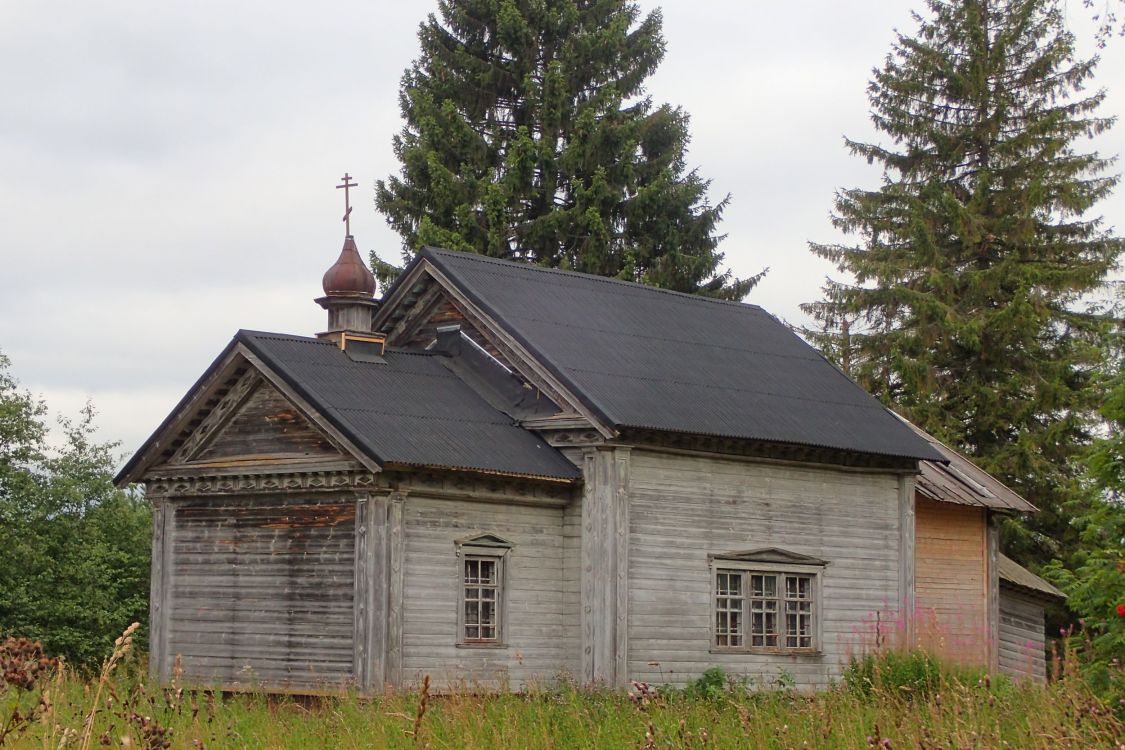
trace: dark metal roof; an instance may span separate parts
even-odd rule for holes
[[[995,509],[1023,512],[1035,512],[1037,508],[997,479],[980,468],[967,458],[903,418],[898,417],[946,458],[945,464],[924,460],[920,466],[921,471],[916,481],[916,487],[919,493],[935,501]]]
[[[354,361],[333,343],[313,338],[240,330],[236,337],[326,418],[381,465],[405,465],[461,469],[568,480],[580,478],[580,471],[556,450],[494,408],[443,365],[441,356],[390,349],[384,353],[385,364]]]
[[[714,300],[612,279],[504,261],[471,254],[426,248],[418,258],[429,260],[464,293],[525,346],[591,409],[613,426],[746,438],[942,462],[946,458],[776,319],[757,306]]]
[[[998,558],[998,573],[1001,583],[1013,586],[1032,594],[1054,599],[1062,600],[1067,598],[1066,594],[1047,581],[1021,566],[1013,560],[1001,554]]]

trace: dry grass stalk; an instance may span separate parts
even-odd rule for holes
[[[110,676],[116,666],[132,650],[133,636],[140,626],[140,622],[135,622],[126,628],[122,635],[117,638],[114,643],[114,650],[104,663],[97,682],[92,704],[84,722],[82,736],[78,750],[89,750],[93,735],[94,720],[100,705],[101,696],[106,687],[110,685]]]
[[[430,676],[426,674],[423,679],[418,707],[415,714],[413,728],[410,734],[416,747],[420,741],[420,731],[423,718],[426,713],[429,701]]]

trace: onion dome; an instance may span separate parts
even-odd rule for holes
[[[331,298],[340,296],[373,298],[376,288],[376,281],[374,275],[362,259],[352,236],[348,235],[345,239],[341,254],[332,267],[324,274],[322,284],[324,293]]]

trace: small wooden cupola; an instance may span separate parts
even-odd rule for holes
[[[316,336],[334,341],[346,350],[349,342],[361,341],[368,345],[376,345],[381,355],[384,341],[383,335],[373,333],[372,320],[379,303],[374,297],[377,286],[375,277],[360,255],[350,228],[350,188],[357,186],[346,173],[341,184],[336,187],[345,189],[346,212],[343,219],[346,231],[342,250],[336,261],[325,273],[322,280],[324,296],[314,301],[328,312],[328,328]]]

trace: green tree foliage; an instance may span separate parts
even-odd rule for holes
[[[1092,19],[1096,25],[1095,40],[1100,48],[1104,48],[1113,37],[1125,37],[1125,0],[1083,0],[1083,5],[1091,11]]]
[[[637,281],[671,289],[733,299],[742,299],[761,275],[741,281],[720,270],[719,236],[714,231],[730,196],[711,206],[706,195],[709,182],[685,166],[688,114],[668,105],[654,106],[642,87],[665,53],[659,10],[641,18],[637,4],[620,0],[440,0],[438,13],[420,26],[421,54],[402,79],[400,101],[406,125],[393,142],[402,172],[377,183],[376,205],[403,239],[404,256],[429,245]],[[383,281],[396,269],[373,256],[373,265]]]
[[[1125,374],[1119,372],[1101,411],[1109,426],[1108,435],[1095,442],[1086,459],[1088,490],[1095,498],[1080,506],[1073,522],[1082,542],[1071,558],[1073,570],[1069,570],[1057,559],[1046,572],[1068,595],[1068,607],[1082,618],[1084,627],[1077,640],[1088,672],[1096,688],[1105,693],[1116,691],[1119,697],[1125,697],[1125,672],[1113,664],[1125,658],[1125,587]]]
[[[0,353],[0,637],[18,634],[43,641],[48,653],[61,655],[79,666],[97,664],[112,648],[114,637],[133,621],[146,622],[150,541],[150,512],[142,497],[117,490],[112,483],[115,445],[94,441],[94,409],[87,404],[78,422],[61,421],[65,445],[56,452],[46,446],[45,404],[23,391],[10,373],[10,361]]]
[[[866,387],[927,430],[966,453],[1042,509],[1023,526],[1011,523],[1004,540],[1023,561],[1048,560],[1078,540],[1062,505],[1074,480],[1073,458],[1088,441],[1100,399],[1096,381],[1104,340],[1115,319],[1087,305],[1088,296],[1102,288],[1123,247],[1090,212],[1118,181],[1105,173],[1112,160],[1081,150],[1079,142],[1110,127],[1113,120],[1096,115],[1104,92],[1084,92],[1097,60],[1076,60],[1057,5],[1051,0],[928,0],[928,17],[915,16],[918,28],[913,36],[901,35],[868,88],[874,125],[891,140],[889,145],[845,141],[850,151],[883,168],[883,183],[877,190],[849,189],[837,193],[833,222],[840,230],[859,239],[859,244],[811,244],[811,251],[833,262],[854,281],[828,281],[823,300],[803,306],[823,328],[812,337]]]

